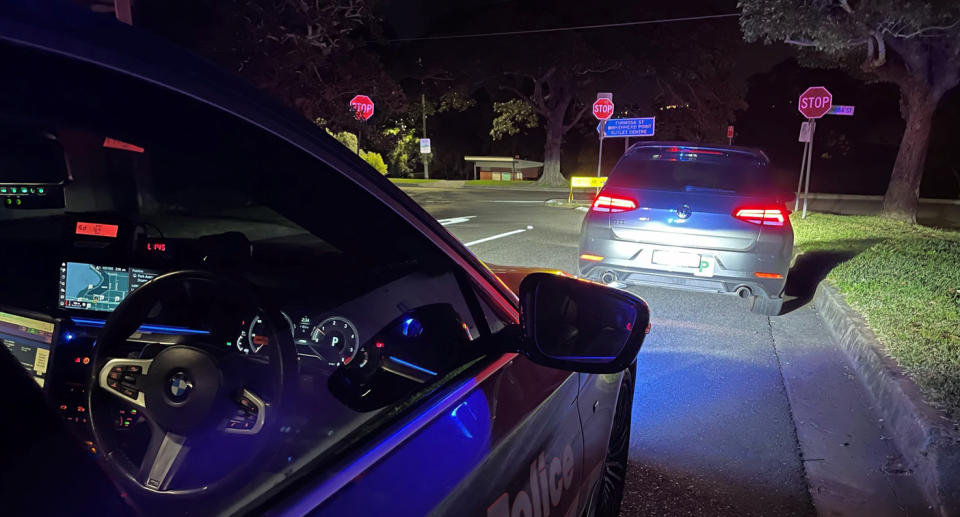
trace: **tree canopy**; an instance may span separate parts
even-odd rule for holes
[[[741,26],[747,41],[782,41],[810,52],[832,66],[843,66],[877,80],[896,84],[901,90],[901,114],[907,123],[884,201],[884,214],[915,222],[920,186],[934,112],[945,93],[960,84],[960,5],[954,0],[905,1],[899,0],[812,0],[801,2],[790,0],[740,0]]]

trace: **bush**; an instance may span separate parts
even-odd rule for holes
[[[361,150],[360,155],[366,162],[383,175],[388,174],[388,167],[380,153],[372,152],[365,152]]]
[[[890,355],[915,379],[930,401],[956,415],[960,413],[960,233],[923,227],[876,217],[812,214],[805,220],[793,217],[797,250],[802,253],[839,253],[853,256],[829,270],[826,278],[837,286],[849,305],[862,313]]]

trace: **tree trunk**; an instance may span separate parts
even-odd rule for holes
[[[563,142],[563,114],[561,111],[560,116],[555,116],[551,117],[546,120],[546,138],[544,152],[544,164],[543,173],[538,182],[539,185],[553,187],[567,187],[567,181],[561,173],[560,166],[561,151]]]
[[[883,216],[915,223],[919,200],[919,188],[923,174],[933,117],[942,95],[916,89],[902,89],[906,125],[883,203]]]

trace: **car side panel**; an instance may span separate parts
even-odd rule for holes
[[[582,480],[582,437],[576,406],[578,375],[539,366],[521,356],[516,357],[463,396],[448,402],[438,416],[352,480],[312,511],[310,515],[380,515],[403,516],[440,515],[484,515],[492,517],[510,517],[516,511],[539,508],[540,512],[523,515],[558,516],[575,513],[580,503],[578,489]]]
[[[583,430],[584,444],[584,490],[583,503],[587,503],[594,492],[594,488],[602,475],[620,386],[623,374],[592,374],[580,373],[580,393],[578,399],[578,409]]]

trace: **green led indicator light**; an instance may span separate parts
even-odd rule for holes
[[[22,204],[22,200],[18,198],[16,200],[16,205],[18,205],[18,206]]]
[[[21,187],[20,190],[21,193],[27,193],[28,191],[29,190],[25,187]]]
[[[31,187],[30,190],[29,188],[30,193],[33,193],[37,192],[34,190],[36,189]]]
[[[232,346],[232,342],[231,341],[227,341],[229,342],[226,342],[226,346],[228,346],[228,347]]]
[[[39,187],[37,190],[38,193],[42,194],[44,193],[44,189],[43,187]]]
[[[11,205],[12,203],[12,199],[10,198],[6,198],[5,202],[7,205]]]
[[[7,188],[5,187],[0,187],[0,193],[5,193],[7,192]]]

